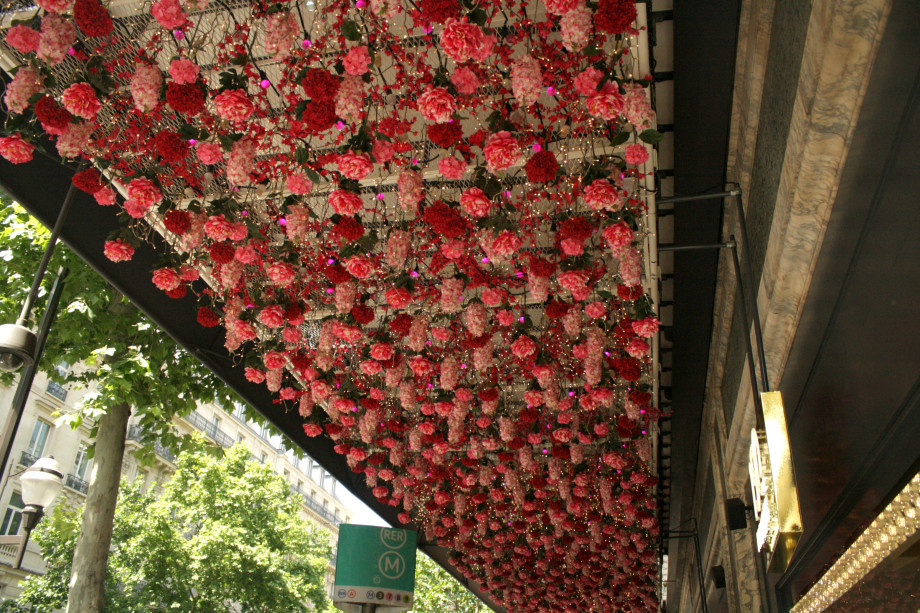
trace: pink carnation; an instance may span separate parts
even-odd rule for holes
[[[650,316],[641,320],[632,322],[631,326],[634,332],[639,336],[649,338],[655,335],[659,329],[659,321],[655,318]]]
[[[198,65],[186,58],[179,58],[171,62],[169,68],[169,72],[174,81],[178,84],[191,84],[197,81],[200,69]]]
[[[61,157],[66,158],[75,158],[83,154],[90,143],[90,139],[92,132],[96,129],[96,124],[91,122],[83,122],[79,123],[70,123],[65,130],[59,137],[56,143],[56,149]]]
[[[537,354],[537,343],[527,335],[520,335],[512,344],[511,349],[513,354],[520,359],[527,359]]]
[[[385,140],[374,140],[372,148],[373,159],[379,164],[384,164],[392,160],[396,152],[393,143]]]
[[[577,75],[573,80],[573,86],[580,95],[585,96],[590,96],[597,93],[597,88],[604,76],[603,72],[593,67],[589,67]]]
[[[312,182],[305,173],[293,173],[287,177],[286,184],[287,190],[296,195],[303,195],[307,194],[312,190],[313,186]]]
[[[61,62],[76,39],[76,28],[71,20],[53,13],[48,13],[43,18],[41,24],[41,38],[37,52],[38,58],[50,65],[55,65]]]
[[[390,233],[387,239],[386,250],[386,261],[389,266],[393,268],[401,268],[407,258],[411,242],[410,235],[406,231],[394,229]]]
[[[619,254],[624,248],[632,243],[634,237],[634,233],[631,227],[625,221],[620,221],[619,223],[605,227],[602,233],[604,238],[615,255]]]
[[[366,256],[353,256],[344,261],[344,266],[348,273],[359,279],[367,278],[374,271],[374,265]]]
[[[41,33],[35,29],[22,25],[17,25],[8,29],[5,39],[6,43],[14,48],[21,53],[24,54],[37,51],[41,38]]]
[[[581,51],[587,44],[591,33],[592,25],[592,13],[584,4],[580,4],[563,15],[560,20],[561,36],[564,45],[567,50],[574,52]]]
[[[7,87],[4,99],[5,104],[10,111],[14,113],[21,113],[28,107],[30,98],[37,93],[41,92],[43,88],[42,82],[38,71],[29,64],[20,68]]]
[[[102,206],[108,206],[114,204],[116,200],[116,194],[114,190],[108,186],[104,186],[93,194],[94,197],[98,204]]]
[[[358,180],[365,178],[370,173],[373,168],[373,163],[367,154],[361,154],[347,153],[338,156],[336,160],[339,171],[349,179]]]
[[[626,347],[627,354],[636,359],[641,359],[648,356],[650,349],[648,342],[638,338],[633,338]]]
[[[118,262],[129,261],[132,257],[135,251],[134,247],[120,239],[106,241],[104,245],[104,255],[113,262]]]
[[[217,164],[223,160],[223,151],[220,145],[216,143],[204,142],[198,144],[195,149],[198,159],[203,163],[208,165]]]
[[[409,169],[405,169],[399,175],[397,183],[399,204],[405,210],[409,210],[414,211],[418,205],[424,198],[425,194],[424,189],[424,184],[420,174],[416,171]]]
[[[492,205],[491,201],[482,190],[476,187],[472,187],[463,192],[460,198],[460,204],[463,210],[469,215],[473,217],[480,218],[488,216]]]
[[[528,55],[514,62],[511,68],[511,77],[513,94],[522,107],[527,107],[536,102],[542,90],[542,74],[539,63],[536,59]]]
[[[140,177],[132,180],[128,185],[127,190],[128,198],[147,208],[151,206],[158,205],[162,200],[162,193],[151,180],[144,177]]]
[[[386,290],[385,297],[388,304],[395,309],[402,309],[409,305],[414,300],[412,295],[405,287],[398,287],[396,288],[391,288]]]
[[[158,288],[164,291],[171,291],[177,289],[181,283],[181,280],[178,274],[173,270],[169,268],[160,268],[153,272],[153,282],[156,286]]]
[[[602,87],[601,91],[591,94],[586,101],[586,107],[589,113],[606,121],[615,121],[625,108],[625,99],[623,95],[619,93],[618,87],[615,83],[608,81]]]
[[[438,168],[441,175],[448,179],[457,180],[461,179],[466,169],[466,163],[452,156],[441,158],[438,162]]]
[[[52,13],[62,13],[71,10],[73,6],[73,0],[38,0],[37,4],[46,11]]]
[[[519,250],[523,244],[523,239],[514,232],[510,230],[505,230],[500,232],[493,242],[491,247],[494,252],[501,256],[507,257],[513,254]]]
[[[169,30],[181,29],[188,21],[188,17],[181,7],[178,0],[157,0],[151,7],[150,11],[152,15],[161,26]]]
[[[478,78],[472,70],[464,66],[457,66],[451,75],[451,81],[458,93],[466,95],[471,95],[479,88],[480,82]]]
[[[0,155],[10,162],[15,164],[24,163],[32,160],[33,156],[34,146],[23,139],[18,132],[10,136],[0,137]]]
[[[548,13],[559,15],[563,15],[578,6],[581,0],[544,0],[544,4]]]
[[[238,89],[228,89],[217,95],[214,99],[216,110],[219,116],[233,122],[242,122],[249,118],[255,110],[254,105],[245,91]]]
[[[367,46],[361,46],[350,49],[343,59],[343,64],[347,73],[354,76],[360,76],[368,72],[371,59]]]
[[[441,47],[449,57],[459,64],[473,58],[480,57],[484,46],[488,45],[488,40],[479,26],[467,22],[466,18],[459,19],[453,18],[448,18],[445,23],[440,36]]]
[[[363,202],[360,196],[351,192],[344,190],[334,190],[329,194],[328,201],[337,214],[352,217],[363,209]]]
[[[484,151],[487,166],[490,172],[501,170],[508,168],[516,163],[520,156],[520,146],[517,140],[507,131],[501,131],[491,135],[485,144]]]
[[[283,262],[274,262],[266,267],[266,274],[273,284],[280,287],[285,287],[291,284],[296,278],[296,271],[290,264]]]
[[[584,200],[593,210],[603,210],[614,211],[621,208],[627,195],[625,191],[605,179],[596,179],[584,189]]]
[[[648,161],[650,156],[647,148],[643,144],[635,143],[625,147],[624,157],[627,164],[634,165],[639,165]]]
[[[300,29],[295,16],[291,11],[280,11],[270,14],[266,19],[264,45],[266,53],[276,61],[282,61],[290,55],[292,44]]]
[[[92,86],[86,83],[74,83],[64,90],[61,96],[61,101],[67,111],[76,116],[92,121],[94,121],[98,112],[102,107]]]
[[[135,73],[132,77],[130,84],[131,93],[137,110],[144,112],[149,112],[156,108],[159,101],[160,90],[163,82],[163,78],[161,73],[157,67],[145,62],[138,62]]]
[[[342,81],[335,99],[335,111],[338,116],[353,121],[358,121],[361,119],[363,103],[366,93],[364,84],[360,77],[347,75]]]
[[[628,121],[640,130],[652,127],[655,117],[654,111],[651,107],[645,88],[639,85],[628,86],[624,113]]]
[[[233,144],[229,158],[226,165],[226,175],[228,182],[232,185],[244,185],[250,182],[250,173],[255,165],[256,145],[252,139],[247,137],[239,140]]]
[[[439,87],[427,89],[418,99],[417,103],[419,111],[425,119],[438,123],[445,123],[450,120],[452,115],[457,107],[454,99],[446,88]]]

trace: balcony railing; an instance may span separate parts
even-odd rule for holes
[[[30,467],[38,460],[38,456],[34,455],[28,451],[23,451],[19,463],[26,468]]]
[[[46,392],[50,395],[56,398],[62,402],[65,402],[68,392],[69,391],[59,384],[51,380],[49,380],[46,388]]]
[[[78,477],[74,473],[70,473],[66,476],[65,485],[69,488],[86,495],[88,491],[88,482]]]
[[[223,447],[227,448],[233,445],[236,441],[217,427],[217,424],[208,421],[198,413],[194,411],[184,418],[195,427],[203,432],[210,438]]]
[[[176,455],[173,451],[166,447],[159,441],[154,441],[154,450],[156,454],[174,464],[176,460]],[[127,439],[137,441],[145,444],[147,441],[142,428],[136,425],[131,425],[128,430]]]
[[[306,506],[319,515],[334,526],[338,526],[342,523],[342,519],[337,516],[301,490],[292,485],[290,487],[292,492],[300,495],[303,499]]]

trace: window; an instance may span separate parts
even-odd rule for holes
[[[299,480],[297,483],[297,490],[298,492],[302,491],[303,486],[303,482]]]
[[[19,492],[13,492],[10,499],[9,504],[4,516],[0,531],[4,535],[17,535],[21,522],[22,511],[25,505]]]
[[[327,473],[323,470],[321,468],[320,473],[320,477],[319,484],[321,488],[322,486],[323,488]]]
[[[28,449],[29,454],[36,458],[41,457],[45,447],[51,426],[49,423],[39,419],[34,426]]]
[[[245,442],[245,438],[243,434],[242,433],[238,433],[237,438],[237,442],[239,443],[241,443]]]
[[[239,420],[245,422],[245,418],[244,405],[239,402],[234,402],[234,409],[232,415]]]
[[[334,495],[335,495],[337,482],[334,478],[330,476],[329,480],[330,482],[329,488],[329,492]]]
[[[263,464],[265,464],[267,459],[267,453],[263,451],[261,454],[260,462]]]
[[[315,501],[316,497],[316,492],[315,490],[311,490],[310,495],[311,500]]]
[[[85,476],[91,460],[87,456],[87,448],[85,444],[81,444],[76,456],[72,473],[80,480],[86,480]]]
[[[324,510],[328,510],[328,500],[324,499],[322,502],[322,505]]]

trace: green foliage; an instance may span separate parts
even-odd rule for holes
[[[228,603],[236,603],[244,613],[324,611],[329,605],[325,592],[325,575],[331,550],[329,533],[301,517],[300,504],[283,479],[249,458],[250,450],[241,444],[228,449],[222,459],[202,452],[186,452],[177,459],[177,472],[158,497],[142,492],[137,484],[123,484],[116,511],[106,587],[106,611],[125,613],[180,611],[187,613],[226,612]],[[48,565],[48,574],[27,580],[18,603],[41,613],[66,604],[71,559],[79,530],[80,511],[58,508],[34,534]]]
[[[416,555],[416,570],[415,603],[412,613],[484,613],[491,611],[477,597],[424,553],[418,551]]]
[[[95,424],[107,407],[124,402],[132,406],[151,442],[157,438],[178,452],[190,443],[170,432],[168,426],[174,415],[185,416],[194,409],[197,401],[216,401],[228,407],[237,397],[207,369],[154,325],[136,308],[63,244],[58,244],[44,281],[42,292],[32,311],[32,326],[40,318],[49,289],[58,268],[64,265],[69,271],[57,316],[50,333],[40,367],[59,383],[85,386],[93,390],[86,396],[81,413],[73,417],[75,427],[86,418]],[[46,244],[49,232],[20,207],[4,196],[0,201],[0,254],[5,274],[0,276],[0,322],[15,321],[26,298],[34,273]],[[56,374],[53,367],[62,361],[77,366],[66,378]],[[151,449],[139,457],[143,461],[153,458]],[[12,376],[0,377],[0,384],[11,384]]]

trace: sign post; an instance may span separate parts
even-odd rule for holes
[[[349,524],[342,524],[339,534],[333,602],[337,608],[348,613],[395,613],[411,609],[414,603],[416,531]]]

